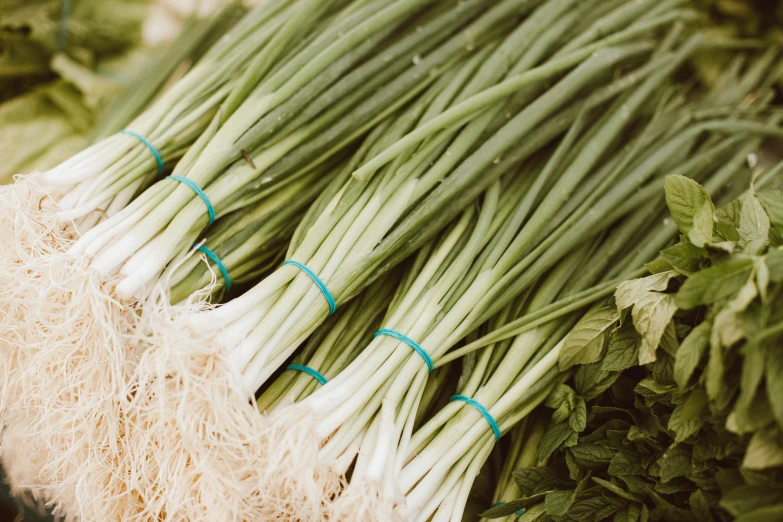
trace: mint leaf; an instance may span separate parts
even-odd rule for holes
[[[512,472],[512,476],[524,497],[528,497],[538,492],[554,489],[561,483],[555,476],[549,468],[536,466],[531,466],[518,469]]]
[[[629,505],[617,512],[611,522],[645,522],[648,520],[649,514],[647,506],[643,504],[634,504]]]
[[[608,336],[607,330],[614,325],[619,318],[617,310],[608,306],[590,311],[581,318],[564,339],[559,358],[559,364],[561,371],[577,364],[586,364],[595,362],[599,360]]]
[[[661,251],[660,254],[663,259],[669,262],[676,271],[685,275],[689,275],[699,269],[701,265],[708,257],[708,253],[706,249],[698,247],[688,242],[681,242],[668,249]]]
[[[689,380],[707,350],[711,329],[711,323],[705,322],[695,327],[683,340],[678,350],[674,365],[674,377],[678,387],[682,389],[686,387]]]
[[[620,310],[631,307],[651,291],[662,292],[666,290],[671,280],[677,276],[676,271],[668,271],[655,274],[642,278],[638,278],[621,283],[617,288],[614,295],[618,310]]]
[[[575,406],[568,419],[569,426],[571,430],[577,433],[581,433],[585,430],[587,423],[587,411],[585,402],[583,398],[577,397]]]
[[[634,475],[647,475],[646,471],[639,462],[638,455],[624,451],[619,451],[610,461],[608,472],[613,476]]]
[[[575,433],[570,427],[568,422],[563,422],[561,423],[552,425],[543,437],[539,444],[537,454],[538,460],[545,460],[557,449],[571,437],[571,435]]]
[[[669,418],[668,429],[675,433],[674,442],[681,442],[698,433],[704,421],[704,415],[708,401],[705,393],[701,390],[696,390],[689,395],[685,402],[676,407]]]
[[[777,190],[775,191],[763,192],[756,194],[758,199],[769,218],[771,224],[778,232],[783,233],[783,192]]]
[[[620,374],[617,372],[606,372],[601,369],[601,362],[579,366],[574,377],[574,382],[577,393],[586,400],[591,400],[610,387],[616,381]]]
[[[762,252],[768,243],[768,239],[770,228],[770,220],[763,208],[761,203],[754,193],[748,192],[743,200],[738,231],[740,235],[740,246],[744,248],[748,253],[755,254]]]
[[[641,345],[641,337],[630,324],[625,324],[614,332],[611,337],[608,346],[607,351],[600,368],[604,371],[623,371],[638,364],[639,353],[639,349]]]
[[[600,444],[579,441],[581,442],[568,450],[573,457],[575,461],[580,467],[592,470],[598,470],[606,467],[615,454],[615,450],[606,447]]]
[[[752,258],[736,257],[695,273],[689,277],[680,288],[676,295],[676,303],[679,308],[690,309],[698,306],[712,303],[732,296],[738,292],[748,279],[754,264]]]
[[[633,322],[636,329],[642,338],[639,354],[639,364],[646,364],[655,360],[655,353],[667,327],[677,309],[674,296],[670,294],[664,294],[656,292],[648,292],[635,303],[632,312]]]
[[[676,444],[667,450],[658,462],[660,469],[660,477],[663,482],[667,482],[677,477],[686,476],[691,474],[692,451],[689,447],[682,444]]]
[[[664,184],[666,203],[675,222],[682,233],[689,237],[690,241],[699,246],[703,246],[712,239],[712,228],[714,208],[709,195],[703,187],[695,181],[684,176],[676,175],[665,176]],[[695,231],[691,238],[691,231]]]
[[[742,203],[739,199],[735,199],[719,208],[716,209],[715,216],[718,223],[727,225],[736,228],[740,226],[740,215],[742,207]]]

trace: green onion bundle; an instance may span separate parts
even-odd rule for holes
[[[563,383],[600,355],[601,338],[618,313],[599,304],[624,279],[635,276],[676,234],[657,195],[664,175],[675,172],[703,183],[709,193],[717,195],[766,136],[783,137],[770,88],[779,73],[777,49],[752,55],[758,42],[714,38],[690,29],[699,17],[686,0],[499,0],[271,0],[252,10],[215,41],[231,14],[185,38],[173,53],[181,58],[204,42],[216,42],[126,128],[123,124],[163,86],[161,78],[132,92],[94,132],[98,142],[54,168],[0,188],[0,337],[6,385],[0,397],[2,440],[9,478],[70,517],[91,520],[362,520],[366,519],[461,520],[475,476],[504,432],[540,433],[528,414],[543,402],[560,409]],[[719,51],[736,58],[705,93],[686,66],[697,54]],[[506,468],[490,515],[514,513]],[[58,65],[76,78],[81,72],[72,58],[61,57]],[[518,438],[511,445],[526,464],[531,452]]]

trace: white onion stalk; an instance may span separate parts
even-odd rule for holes
[[[130,429],[127,437],[134,453],[127,479],[132,496],[160,499],[146,511],[151,514],[176,511],[187,519],[186,509],[203,511],[200,501],[220,487],[229,488],[226,497],[247,499],[221,515],[210,507],[209,512],[216,517],[263,519],[258,510],[270,507],[260,501],[265,482],[257,480],[272,459],[258,452],[259,421],[248,417],[245,407],[253,389],[247,384],[265,380],[326,317],[322,295],[310,279],[293,267],[285,266],[267,277],[249,293],[218,309],[186,304],[175,310],[146,307],[142,326],[135,332],[146,350],[137,367],[130,424],[139,430]],[[367,248],[378,243],[409,206],[439,182],[434,176],[419,184],[422,158],[417,158],[403,176],[390,169],[387,181],[378,176],[369,183],[348,182],[345,190],[331,191],[324,210],[293,252],[293,258],[305,263],[326,281],[344,260],[350,275],[353,262],[362,260]],[[92,230],[89,239],[78,246],[88,253],[97,253],[91,265],[110,271],[131,260],[125,256],[151,239],[169,251],[157,250],[129,273],[118,272],[129,288],[144,288],[147,277],[159,271],[172,249],[189,240],[190,230],[202,227],[203,202],[174,189],[149,190],[128,207],[128,212],[149,212],[124,236],[118,239],[110,228],[124,228],[127,216],[109,220]],[[205,190],[220,214],[237,202],[237,190],[249,183],[265,184],[260,172],[286,165],[286,154],[309,139],[358,101],[354,92],[348,100],[275,141],[250,152],[256,171],[242,159]],[[382,111],[347,131],[344,141],[377,125],[390,111],[421,93],[434,80],[406,74],[363,104],[362,109]],[[436,113],[456,95],[456,88],[441,99],[437,98],[456,76],[460,87],[468,74],[449,71],[431,92],[418,97],[411,113],[404,112],[385,139],[393,141],[406,131],[426,109]],[[250,468],[241,466],[250,476],[215,472],[209,479],[197,470],[205,457],[232,462],[263,462]],[[227,156],[223,153],[216,159],[204,152],[185,167],[195,181],[199,172],[211,176]],[[472,24],[486,34],[495,29],[493,22],[518,6],[519,0],[508,0]],[[466,51],[456,35],[432,52],[433,59],[457,58]],[[213,438],[199,438],[191,428],[201,426],[199,433],[225,433],[226,455],[221,457]],[[398,17],[417,3],[401,0],[377,14]],[[165,421],[175,412],[188,410],[196,416],[182,425]],[[338,285],[332,288],[338,300],[347,301],[351,288]],[[226,137],[238,132],[236,127],[207,144],[205,150],[218,147]],[[482,54],[479,50],[467,64],[467,72],[473,71]],[[145,225],[161,222],[166,228],[160,236]],[[444,161],[444,173],[464,152]],[[359,204],[336,204],[342,197],[358,199]],[[237,340],[242,341],[234,352],[225,349]],[[388,99],[405,85],[414,87]],[[448,18],[453,10],[441,10],[440,16]],[[151,440],[166,441],[159,446],[147,444]],[[348,169],[336,187],[351,175]],[[205,384],[210,380],[216,383],[215,391]],[[356,38],[353,31],[347,32],[348,41]],[[400,41],[418,34],[414,29]],[[264,353],[255,353],[259,345],[265,347]],[[157,194],[167,203],[157,204]],[[298,153],[290,157],[308,158]]]

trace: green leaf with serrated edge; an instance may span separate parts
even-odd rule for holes
[[[610,475],[616,476],[631,475],[646,475],[646,472],[639,462],[638,455],[624,451],[620,451],[610,461],[608,470]]]
[[[653,375],[656,380],[662,384],[673,385],[675,384],[674,377],[674,357],[665,352],[662,352],[657,356],[656,361],[647,366],[652,369]]]
[[[567,422],[564,422],[552,425],[540,441],[537,453],[538,460],[545,460],[569,438],[573,432]]]
[[[550,516],[554,515],[558,516],[566,514],[573,503],[576,495],[576,490],[567,490],[565,491],[556,491],[548,494],[545,499],[545,504],[547,512]]]
[[[681,444],[677,444],[670,447],[658,461],[660,468],[660,478],[664,483],[676,477],[687,476],[691,473],[692,452],[689,446]]]
[[[703,241],[700,245],[699,241],[707,226],[706,220],[708,216],[710,221],[709,232],[705,237],[707,242],[711,241],[712,233],[711,223],[714,213],[714,208],[708,193],[703,187],[693,180],[684,176],[676,175],[669,175],[664,178],[665,199],[673,219],[682,233],[688,235],[695,227],[697,231],[692,238],[688,238],[698,246],[703,246]]]
[[[683,309],[690,309],[700,305],[711,304],[719,300],[734,296],[747,281],[753,266],[753,259],[744,257],[734,257],[711,267],[692,274],[682,285],[676,295],[676,305]]]
[[[688,242],[682,242],[665,250],[661,251],[660,256],[672,265],[673,269],[682,274],[689,275],[699,269],[701,265],[708,257],[708,253],[706,249],[698,247]]]
[[[779,485],[753,485],[741,484],[724,494],[720,501],[720,506],[734,516],[739,516],[753,511],[759,508],[779,504],[783,504],[783,486]]]
[[[675,359],[674,370],[675,381],[680,389],[687,387],[688,381],[706,352],[709,343],[710,333],[713,326],[708,322],[704,322],[695,327],[683,340],[679,348]]]
[[[703,423],[703,414],[707,405],[707,398],[705,393],[701,390],[697,389],[690,394],[685,402],[676,407],[669,418],[668,429],[674,432],[675,436],[675,442],[682,442],[692,436],[697,434]]]
[[[640,502],[643,500],[638,496],[627,492],[627,491],[617,484],[608,480],[605,480],[598,477],[592,477],[592,480],[599,485],[610,492],[622,498],[631,502]]]
[[[699,247],[702,247],[712,242],[714,230],[714,209],[712,203],[708,202],[700,205],[696,210],[693,217],[692,228],[688,231],[687,236],[690,242]]]
[[[544,405],[549,408],[556,409],[561,406],[564,402],[573,405],[576,395],[572,388],[562,383],[558,383],[544,401]]]
[[[616,498],[604,496],[595,496],[580,500],[574,503],[572,509],[568,512],[569,520],[580,521],[598,521],[605,520],[621,509],[622,509],[626,502]]]
[[[587,421],[587,411],[585,402],[583,398],[577,397],[575,406],[568,419],[569,427],[576,433],[581,433],[586,429]]]
[[[665,330],[677,309],[673,295],[654,292],[648,292],[635,303],[632,312],[633,324],[642,338],[639,355],[639,364],[646,364],[655,360],[655,354]]]
[[[771,225],[776,228],[779,232],[783,232],[783,192],[778,190],[774,191],[762,192],[755,194],[770,220]]]
[[[747,249],[751,245],[757,245],[748,252],[755,255],[761,251],[768,241],[770,226],[770,220],[755,194],[748,192],[743,199],[739,225],[740,241],[740,246]]]
[[[569,448],[568,452],[579,466],[583,468],[596,471],[604,468],[608,465],[611,458],[615,455],[615,451],[602,445],[594,443],[580,441],[576,446]]]
[[[762,430],[755,432],[748,445],[742,465],[745,468],[756,470],[763,470],[783,465],[783,434],[780,429],[769,427]]]
[[[615,300],[618,310],[620,310],[631,307],[637,302],[646,294],[652,291],[658,292],[662,292],[666,290],[671,280],[677,276],[676,271],[670,271],[655,274],[643,278],[633,279],[619,284],[614,294]]]
[[[599,360],[605,343],[608,337],[607,330],[614,325],[619,318],[618,312],[613,308],[606,306],[589,312],[576,324],[566,336],[560,351],[559,364],[561,370],[565,370],[576,364],[585,364],[595,362]]]
[[[736,429],[732,431],[739,433],[744,433],[748,426],[749,414],[752,404],[761,383],[765,369],[765,353],[759,346],[753,343],[748,343],[743,348],[743,355],[742,368],[740,386],[740,393],[735,404],[734,412],[736,423]]]
[[[783,350],[780,345],[774,346],[767,346],[765,357],[766,361],[766,380],[767,396],[769,400],[772,412],[779,426],[783,429]]]
[[[771,282],[778,283],[783,282],[783,251],[776,249],[770,249],[765,257],[765,261],[769,272],[769,278]]]
[[[739,199],[735,199],[715,210],[715,218],[718,223],[729,225],[736,228],[740,223],[740,214],[742,207],[742,203]]]
[[[639,348],[641,345],[641,337],[636,331],[631,324],[627,323],[613,332],[610,338],[606,354],[601,365],[601,369],[605,371],[622,371],[637,365],[638,361]]]
[[[533,466],[517,469],[512,472],[512,476],[520,490],[523,496],[527,497],[542,490],[547,490],[556,489],[556,486],[559,482],[552,472],[546,467]]]
[[[601,370],[601,362],[579,366],[574,376],[574,382],[577,393],[586,400],[591,400],[610,387],[616,381],[619,376],[619,372],[606,372]]]
[[[668,354],[674,357],[679,347],[679,342],[676,329],[675,321],[670,321],[667,326],[661,339],[660,347]]]
[[[716,244],[735,244],[740,240],[740,236],[735,226],[730,225],[718,222],[719,223],[715,223],[715,228],[713,238],[713,245]],[[734,247],[728,249],[728,251],[733,251]]]

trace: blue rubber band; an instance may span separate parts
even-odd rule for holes
[[[501,506],[505,504],[505,502],[501,501],[499,501],[492,505],[491,508],[493,508]],[[516,514],[521,515],[522,515],[525,513],[525,509],[523,508],[516,511]]]
[[[291,370],[303,372],[311,376],[317,380],[321,385],[325,385],[327,383],[327,379],[320,373],[314,369],[307,366],[295,364],[290,364],[286,369]]]
[[[187,178],[180,176],[168,176],[164,179],[170,179],[175,180],[182,183],[186,185],[190,188],[202,199],[206,206],[209,216],[209,224],[213,223],[215,219],[215,212],[213,207],[211,203],[206,195],[193,181]]]
[[[496,440],[499,440],[501,436],[501,432],[499,427],[495,420],[483,405],[473,399],[463,395],[454,395],[449,400],[449,402],[458,401],[462,401],[476,408],[484,417],[492,429]]]
[[[66,45],[69,27],[71,4],[70,0],[61,0],[61,6],[60,19],[58,31],[56,48],[57,52],[63,51]]]
[[[394,330],[383,328],[374,333],[374,337],[384,335],[392,337],[406,344],[422,357],[426,364],[429,372],[433,372],[433,361],[427,352],[416,342],[407,336]]]
[[[330,315],[336,311],[336,302],[324,283],[320,280],[316,274],[303,264],[294,260],[288,260],[283,263],[283,265],[291,265],[295,266],[308,275],[320,290],[327,302],[330,310]]]
[[[148,148],[150,152],[154,155],[157,163],[158,171],[159,175],[163,174],[165,170],[165,166],[162,158],[160,154],[154,146],[145,138],[139,134],[135,132],[127,130],[122,130],[117,133],[131,136],[137,139]]]
[[[220,271],[224,280],[226,291],[230,290],[231,286],[231,280],[227,269],[223,263],[220,259],[214,252],[203,245],[200,245],[197,250],[202,252],[210,259],[216,264]]]

